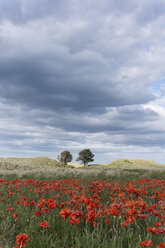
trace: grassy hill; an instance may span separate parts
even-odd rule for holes
[[[10,166],[11,168],[11,169],[19,167],[19,166],[24,167],[30,166],[34,167],[39,166],[46,166],[55,167],[59,165],[59,161],[58,163],[56,160],[46,157],[27,158],[19,158],[12,157],[8,158],[0,158],[0,167],[6,168],[7,166],[8,170]]]
[[[46,157],[38,157],[34,158],[0,158],[0,176],[7,175],[17,175],[17,177],[21,177],[25,175],[32,175],[36,177],[40,175],[58,177],[83,177],[87,176],[94,177],[98,176],[102,177],[102,175],[106,176],[106,177],[110,176],[111,177],[117,175],[118,177],[121,175],[132,175],[132,177],[149,175],[156,171],[160,173],[165,173],[165,166],[150,160],[137,160],[119,159],[108,164],[90,164],[90,166],[84,166],[79,163],[69,163],[65,168],[59,165],[60,163],[53,159]]]
[[[117,160],[112,162],[106,165],[109,167],[113,168],[114,167],[121,168],[125,169],[124,168],[132,169],[130,168],[142,169],[157,168],[165,166],[163,165],[162,165],[154,161],[150,160],[142,160],[138,159],[134,160],[123,159],[119,159]]]
[[[22,158],[10,157],[8,158],[0,158],[0,167],[8,166],[17,167],[22,166],[20,167],[33,166],[39,166],[46,167],[44,166],[52,167],[56,167],[60,165],[60,163],[56,160],[46,157],[26,158]],[[124,159],[119,159],[107,164],[101,165],[103,164],[92,164],[88,167],[87,165],[87,168],[95,167],[118,168],[144,168],[142,169],[153,167],[164,167],[165,165],[162,165],[154,161],[150,160],[142,160],[138,159],[134,160]],[[83,167],[83,164],[79,163],[73,163],[72,162],[68,163],[68,167],[69,166],[77,168],[79,167]]]

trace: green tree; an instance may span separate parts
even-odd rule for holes
[[[72,161],[72,154],[68,151],[63,151],[63,153],[62,151],[60,155],[58,155],[57,159],[61,162],[64,167],[68,164],[67,163]]]
[[[88,164],[89,162],[93,162],[94,161],[93,157],[96,156],[89,150],[91,149],[85,149],[79,152],[79,154],[78,159],[77,157],[76,161],[83,161],[81,162],[85,165],[84,166]]]

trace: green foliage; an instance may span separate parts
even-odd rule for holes
[[[93,162],[94,161],[93,156],[94,158],[94,154],[89,150],[91,149],[85,149],[79,152],[79,157],[75,160],[79,161],[83,161],[81,162],[85,165],[89,163],[89,162]]]
[[[133,162],[127,159],[124,159],[124,162],[128,163],[133,164]]]
[[[57,159],[62,163],[64,167],[68,164],[67,163],[72,161],[72,156],[70,152],[68,151],[65,151],[61,152],[61,153],[58,157]]]

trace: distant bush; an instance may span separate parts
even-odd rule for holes
[[[128,160],[129,159],[124,159],[124,162],[132,164],[132,161]]]

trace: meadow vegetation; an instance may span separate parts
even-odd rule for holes
[[[165,247],[165,166],[152,161],[121,159],[106,165],[99,165],[95,164],[85,167],[80,164],[69,163],[63,168],[60,163],[53,159],[40,157],[38,158],[0,158],[0,247],[7,248],[19,248],[23,247],[32,248],[85,248],[89,247],[94,248],[135,248],[146,247],[161,248]]]

